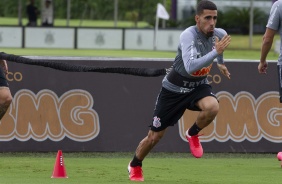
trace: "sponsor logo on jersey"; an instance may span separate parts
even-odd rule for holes
[[[193,73],[192,72],[192,76],[201,77],[199,76],[204,76],[208,75],[211,69],[212,65],[211,63],[208,67],[204,67],[201,69]]]

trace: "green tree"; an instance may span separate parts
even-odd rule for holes
[[[249,32],[250,12],[250,8],[239,8],[235,7],[231,9],[230,9],[222,14],[221,17],[222,18],[219,18],[218,26],[226,29],[233,30],[231,29],[236,30],[240,33],[244,34],[248,34]],[[265,25],[267,20],[267,15],[261,10],[257,8],[254,8],[254,21],[253,21],[255,25]]]

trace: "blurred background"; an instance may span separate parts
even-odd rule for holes
[[[143,0],[61,0],[52,0],[54,26],[89,26],[102,27],[106,26],[119,27],[144,27],[149,28],[155,26],[156,4],[161,2],[170,14],[170,19],[164,23],[160,23],[160,27],[175,28],[184,28],[194,24],[194,17],[197,0],[151,0],[149,1]],[[252,18],[253,24],[253,33],[263,33],[264,31],[270,8],[274,0],[212,0],[218,6],[219,16],[217,27],[225,28],[229,33],[249,34],[250,24],[250,18]],[[26,7],[30,1],[28,0],[0,0],[0,25],[21,25],[25,26],[27,23],[27,16]],[[45,0],[35,0],[34,3],[42,14]],[[97,22],[89,23],[92,21],[110,21],[110,24],[98,24]],[[39,15],[38,21],[42,21],[42,16]],[[123,24],[124,21],[128,21],[132,24]],[[76,20],[74,24],[68,21],[70,20]],[[16,20],[12,18],[18,18]]]
[[[83,49],[102,49],[150,51],[163,51],[156,57],[174,57],[174,53],[177,47],[179,35],[185,28],[195,24],[194,18],[196,5],[199,0],[133,0],[32,0],[0,0],[0,46],[5,51],[12,52],[6,48],[13,48],[16,53],[28,52],[28,48],[65,49],[75,49],[75,51]],[[264,33],[270,9],[275,0],[212,0],[218,7],[218,19],[217,26],[226,30],[233,38],[232,42],[229,47],[230,49],[226,54],[227,58],[237,58],[237,51],[240,50],[240,58],[255,59],[259,58],[259,53],[262,37]],[[158,19],[157,12],[157,4],[162,4],[170,19]],[[271,59],[276,59],[278,54],[280,45],[279,39],[276,35],[272,50],[275,55],[270,55]],[[29,21],[29,15],[36,21],[32,25]],[[54,50],[48,50],[49,54],[57,55]],[[27,10],[31,3],[33,12]],[[148,57],[155,57],[155,54],[149,54]],[[69,52],[64,52],[63,55],[69,55]],[[168,56],[169,52],[174,52]],[[250,52],[256,51],[250,55]],[[26,48],[23,52],[22,48]],[[109,55],[109,51],[105,54]]]

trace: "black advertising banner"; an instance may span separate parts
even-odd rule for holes
[[[60,149],[67,151],[97,151],[102,152],[123,151],[134,151],[140,140],[147,135],[152,118],[155,102],[160,89],[163,76],[157,77],[143,77],[130,75],[109,73],[81,72],[70,72],[57,70],[45,67],[8,62],[10,72],[7,76],[13,96],[13,101],[7,113],[1,121],[0,128],[0,151],[4,152],[13,151],[56,151]],[[281,117],[282,107],[279,101],[277,69],[277,62],[270,62],[267,75],[258,74],[257,67],[259,62],[236,61],[232,60],[225,62],[231,74],[230,80],[220,74],[215,62],[208,77],[220,104],[220,110],[213,123],[203,130],[201,139],[205,152],[276,152],[280,150],[279,146],[282,141],[282,134]],[[73,59],[61,57],[59,61],[73,64],[103,67],[162,68],[167,68],[171,66],[173,59],[151,59],[71,58]],[[159,152],[188,152],[189,148],[184,133],[194,122],[197,116],[197,112],[186,111],[176,126],[169,127],[164,137],[153,150]]]

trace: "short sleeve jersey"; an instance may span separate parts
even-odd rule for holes
[[[282,25],[281,27],[282,21],[282,0],[278,0],[273,4],[271,8],[269,18],[266,27],[274,30],[279,32],[280,38],[280,43],[282,43]],[[278,60],[279,64],[282,64],[282,44],[280,44],[280,54]]]

